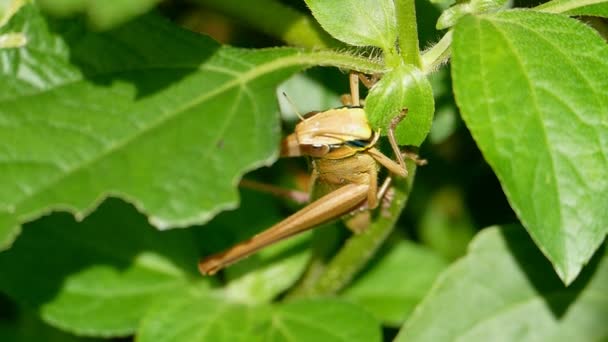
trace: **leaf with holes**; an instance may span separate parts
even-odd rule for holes
[[[504,12],[491,16],[466,17],[457,25],[454,32],[452,73],[456,98],[466,124],[486,159],[497,175],[511,205],[538,246],[551,261],[564,283],[571,283],[602,242],[608,230],[608,179],[605,174],[608,169],[608,45],[594,30],[575,20],[564,16],[530,11],[517,10]]]

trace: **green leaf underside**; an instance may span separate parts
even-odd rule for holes
[[[585,25],[563,16],[527,11],[510,11],[491,16],[468,17],[456,26],[454,34],[452,70],[456,99],[466,123],[486,159],[496,173],[513,208],[539,247],[550,260],[565,284],[572,282],[604,238],[608,228],[608,179],[605,175],[608,165],[608,47],[597,33]]]
[[[357,303],[368,310],[387,325],[396,326],[402,324],[418,303],[428,291],[438,274],[444,269],[447,264],[443,259],[430,250],[410,242],[405,241],[389,249],[386,254],[379,254],[380,259],[373,261],[367,269],[343,292],[343,296]]]
[[[393,0],[336,0],[332,1],[318,0],[304,0],[311,10],[314,17],[324,29],[334,37],[346,43],[357,46],[376,46],[385,49],[393,49],[397,38],[396,17],[394,4]]]
[[[403,327],[396,341],[603,341],[608,337],[608,327],[605,323],[608,319],[608,260],[603,249],[570,287],[565,287],[558,277],[552,272],[549,264],[520,226],[509,226],[502,228],[489,228],[478,235],[470,246],[467,256],[454,264],[442,274],[428,295]]]
[[[161,0],[135,0],[115,2],[111,1],[101,0],[38,0],[38,2],[43,9],[48,11],[53,14],[65,16],[81,12],[85,13],[93,27],[97,29],[109,29],[125,22],[132,18],[142,14],[154,7]]]
[[[0,50],[0,172],[0,208],[12,215],[11,221],[26,221],[52,209],[69,209],[81,217],[105,196],[114,195],[127,199],[148,214],[156,227],[185,226],[206,221],[221,209],[236,207],[237,195],[234,188],[240,175],[250,169],[270,163],[275,159],[279,133],[274,86],[305,64],[294,49],[247,50],[221,46],[207,38],[181,30],[155,16],[147,16],[133,23],[103,34],[90,33],[74,22],[47,21],[31,6],[27,6],[5,28],[26,33],[29,42],[24,48]]]
[[[153,301],[186,292],[188,288],[197,285],[189,279],[200,279],[195,266],[198,253],[190,230],[159,232],[148,225],[145,218],[131,207],[118,200],[109,200],[83,222],[77,223],[67,214],[55,214],[27,225],[22,236],[12,249],[0,254],[0,268],[2,272],[0,279],[0,290],[20,302],[39,310],[43,319],[54,326],[70,331],[92,336],[118,336],[132,334],[146,310]]]
[[[561,13],[571,15],[582,15],[593,16],[608,17],[608,1],[604,0],[553,0],[535,7],[535,10],[554,13]]]
[[[397,127],[395,134],[397,141],[400,145],[408,145],[419,146],[424,140],[431,129],[434,111],[434,102],[432,88],[429,82],[420,70],[408,65],[403,65],[388,73],[371,89],[366,101],[366,111],[373,129],[380,129],[383,134],[387,133],[392,119],[399,115],[402,110],[407,108],[407,115]]]
[[[357,306],[334,299],[313,300],[294,302],[272,306],[242,306],[230,302],[207,297],[190,296],[159,305],[150,311],[144,320],[136,339],[141,342],[186,341],[248,341],[345,341],[381,341],[380,327],[372,316]]]

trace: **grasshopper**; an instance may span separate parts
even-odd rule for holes
[[[404,177],[408,174],[405,163],[394,136],[395,127],[407,114],[406,108],[393,119],[388,130],[388,136],[393,151],[397,158],[397,163],[386,156],[375,147],[380,134],[372,130],[367,120],[364,110],[360,105],[359,92],[359,78],[364,79],[362,75],[350,73],[350,98],[346,97],[352,105],[320,112],[312,112],[296,125],[294,132],[286,137],[281,144],[281,157],[309,156],[312,160],[312,194],[319,198],[287,218],[255,236],[224,251],[204,258],[198,264],[200,272],[205,275],[211,275],[269,245],[350,213],[356,213],[375,209],[391,184],[391,175],[387,176],[382,186],[378,187],[378,171],[380,165],[386,167],[392,175]]]

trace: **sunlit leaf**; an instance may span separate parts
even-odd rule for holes
[[[121,28],[101,34],[90,33],[73,21],[46,21],[33,6],[27,6],[3,29],[24,32],[29,42],[24,48],[0,50],[0,162],[0,209],[8,208],[9,221],[28,221],[55,208],[68,209],[80,217],[86,215],[100,199],[110,194],[125,198],[147,214],[155,227],[166,228],[205,222],[221,210],[235,207],[237,203],[236,182],[246,170],[274,162],[279,139],[279,130],[274,87],[303,63],[290,57],[297,51],[289,49],[246,50],[220,46],[208,38],[184,31],[156,16],[147,16]]]
[[[397,36],[395,6],[393,0],[335,0],[331,1],[319,0],[305,0],[306,4],[310,7],[313,15],[322,27],[334,37],[349,44],[359,46],[366,46],[368,45],[380,47],[384,49],[393,49],[396,42]]]
[[[442,274],[428,295],[402,329],[395,341],[523,341],[600,341],[608,338],[608,298],[604,295],[608,290],[608,259],[602,249],[574,283],[567,288],[552,270],[549,263],[520,226],[509,226],[502,228],[490,228],[483,231],[471,244],[467,256],[454,264]]]
[[[511,205],[538,246],[552,262],[557,272],[565,283],[571,283],[603,240],[608,230],[608,179],[605,175],[608,165],[608,45],[593,29],[573,19],[560,15],[518,10],[504,12],[491,16],[467,17],[457,25],[454,33],[452,73],[456,98],[466,124],[486,159],[497,175]]]

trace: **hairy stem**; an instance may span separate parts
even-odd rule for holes
[[[332,66],[347,70],[353,70],[369,74],[385,73],[388,70],[382,61],[357,56],[347,53],[339,52],[331,50],[323,50],[321,51],[303,51],[298,55],[286,57],[280,62],[285,64],[294,65],[323,66]]]
[[[450,30],[445,34],[439,42],[429,49],[423,53],[422,58],[422,69],[425,74],[429,74],[435,71],[445,62],[449,59],[450,55],[450,48],[452,40],[452,31]]]
[[[323,30],[313,18],[275,0],[257,0],[253,1],[231,0],[190,0],[193,2],[218,11],[238,20],[255,29],[281,40],[290,45],[296,46],[313,48],[332,47],[340,47],[344,45],[333,38]]]
[[[395,0],[397,19],[398,33],[398,37],[400,52],[404,63],[413,65],[419,68],[422,66],[419,47],[415,6],[415,0]]]

